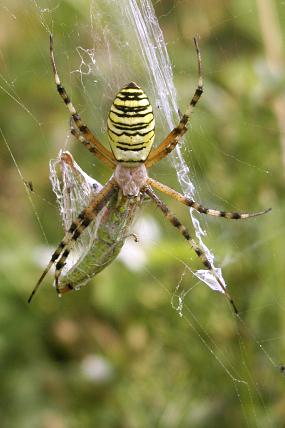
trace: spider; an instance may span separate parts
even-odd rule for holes
[[[114,100],[110,110],[107,123],[109,140],[111,151],[105,148],[82,120],[62,85],[56,66],[53,47],[53,37],[50,33],[50,54],[52,67],[57,90],[68,109],[71,116],[71,133],[94,155],[105,165],[113,170],[113,174],[101,190],[94,194],[88,206],[79,213],[78,217],[74,220],[51,257],[50,261],[40,277],[29,298],[29,303],[51,267],[55,264],[55,284],[58,295],[74,289],[70,284],[60,289],[59,281],[60,275],[68,257],[76,242],[86,228],[94,221],[101,211],[112,198],[116,197],[118,202],[114,209],[119,209],[122,198],[130,200],[136,205],[146,196],[156,205],[166,218],[180,233],[189,244],[199,258],[206,269],[212,273],[236,313],[238,312],[234,302],[204,251],[190,234],[188,230],[170,210],[154,191],[155,189],[203,214],[230,219],[245,219],[264,214],[271,209],[253,213],[242,213],[221,211],[205,207],[198,202],[153,179],[148,176],[147,169],[156,164],[172,152],[187,130],[187,125],[194,109],[203,93],[202,61],[197,39],[194,38],[198,67],[198,83],[193,96],[184,114],[181,114],[179,123],[156,148],[153,148],[155,133],[155,122],[152,107],[146,94],[135,82],[130,82],[119,91]]]

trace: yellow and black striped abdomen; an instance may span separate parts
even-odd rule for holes
[[[152,107],[147,96],[139,86],[135,83],[131,82],[118,93],[111,107],[108,119],[108,134],[111,148],[116,159],[120,162],[125,163],[129,166],[145,161],[151,149],[154,139],[154,132],[155,124]]]

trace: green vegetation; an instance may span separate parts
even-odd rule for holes
[[[284,3],[267,0],[276,9],[277,19],[283,33],[279,41],[274,21],[261,10],[261,1],[218,0],[153,2],[168,45],[180,107],[182,112],[196,85],[197,73],[192,37],[199,32],[204,69],[205,93],[194,115],[185,155],[194,175],[199,201],[210,207],[231,210],[255,211],[272,206],[272,213],[246,222],[227,222],[222,219],[208,219],[203,223],[208,229],[207,243],[216,255],[217,265],[221,265],[231,293],[240,311],[242,321],[236,320],[225,298],[197,281],[183,263],[195,269],[201,266],[183,239],[150,203],[142,210],[141,218],[155,218],[161,235],[148,238],[140,232],[138,248],[145,249],[145,265],[132,272],[120,258],[102,272],[85,288],[58,299],[49,275],[30,306],[27,299],[42,270],[47,243],[36,217],[37,212],[51,251],[62,237],[61,222],[48,178],[48,163],[67,142],[68,114],[56,92],[50,68],[47,33],[40,21],[40,14],[34,2],[5,1],[0,6],[1,115],[0,126],[25,180],[33,182],[34,192],[27,192],[1,135],[0,294],[0,425],[5,428],[126,427],[198,428],[283,427],[285,418],[284,377],[278,370],[278,363],[285,363],[284,222],[284,154],[282,150],[282,115],[284,99],[284,56],[278,69],[275,50],[284,38],[285,20]],[[52,9],[53,30],[58,36],[58,65],[63,82],[91,128],[96,111],[87,111],[80,80],[70,72],[78,66],[74,48],[78,45],[78,33],[84,46],[89,46],[89,2],[82,2],[82,11],[74,1],[45,1],[35,3]],[[68,147],[81,167],[101,183],[110,175],[86,150],[70,140]],[[170,162],[164,162],[154,169],[154,177],[169,185],[177,186]],[[168,204],[181,220],[191,228],[187,208],[167,199]],[[105,103],[103,111],[110,106],[111,99],[95,99],[92,107]],[[174,309],[184,292],[182,316]],[[271,40],[261,25],[263,18],[270,28]],[[106,138],[100,129],[97,133],[106,143]]]

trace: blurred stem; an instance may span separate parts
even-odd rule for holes
[[[273,0],[256,0],[257,7],[263,39],[267,63],[269,69],[272,74],[278,76],[276,77],[282,76],[282,72],[284,67],[283,49],[282,38],[282,34],[275,3]],[[273,100],[273,108],[277,121],[280,133],[281,150],[282,158],[282,162],[285,172],[285,100],[284,95],[282,92],[281,95],[276,96]]]

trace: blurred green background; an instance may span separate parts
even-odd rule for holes
[[[37,427],[52,428],[79,427],[285,427],[285,379],[277,365],[285,362],[284,225],[285,134],[284,57],[285,6],[283,1],[255,0],[153,1],[154,7],[166,40],[174,71],[174,79],[182,112],[196,84],[197,74],[192,38],[199,32],[204,67],[205,93],[195,112],[185,154],[193,174],[199,198],[205,205],[220,209],[254,211],[273,206],[272,214],[245,222],[226,222],[221,219],[207,219],[203,224],[208,230],[207,243],[213,250],[241,314],[241,320],[237,320],[222,295],[213,292],[194,278],[184,264],[198,268],[199,264],[183,240],[153,207],[147,206],[140,215],[159,231],[148,237],[148,247],[144,243],[144,234],[140,234],[140,246],[145,258],[143,266],[135,271],[128,268],[122,259],[116,261],[78,293],[70,293],[61,299],[57,299],[50,275],[31,305],[27,306],[27,298],[43,267],[48,243],[51,251],[62,237],[61,222],[48,178],[48,163],[67,142],[69,116],[55,90],[49,62],[48,34],[41,21],[43,3],[50,14],[55,34],[60,34],[58,61],[61,76],[75,103],[92,128],[92,112],[85,110],[81,82],[70,73],[76,66],[75,49],[79,41],[88,46],[89,1],[65,1],[27,2],[2,0],[0,4],[0,57],[1,197],[0,258],[0,427]],[[68,141],[68,146],[81,166],[103,183],[110,173],[93,160],[78,144]],[[155,169],[155,177],[167,184],[177,186],[170,162],[166,161]],[[168,199],[167,203],[183,222],[191,227],[187,209]],[[27,192],[4,141],[9,145],[25,181],[33,183],[34,193]],[[179,297],[183,297],[182,318],[174,307],[179,304]],[[108,110],[111,100],[94,100],[94,106],[103,102]]]

